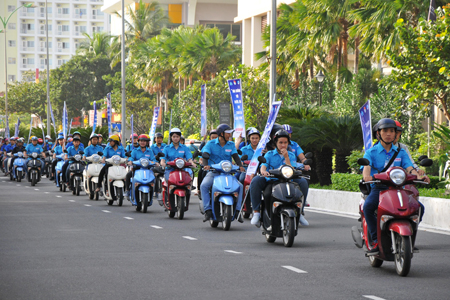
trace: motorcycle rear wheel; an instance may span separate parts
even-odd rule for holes
[[[401,236],[397,232],[395,238],[396,248],[398,253],[395,256],[395,262],[396,270],[397,274],[403,277],[408,275],[411,265],[411,261],[412,257],[411,255],[412,251],[411,247],[410,238],[409,236]]]
[[[375,268],[379,268],[383,264],[383,260],[379,259],[374,256],[369,256],[369,261],[371,266]]]
[[[284,222],[283,239],[283,243],[285,247],[291,247],[293,244],[295,236],[295,218],[293,217],[289,217],[288,215],[284,215]]]

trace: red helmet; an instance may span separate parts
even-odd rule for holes
[[[397,131],[402,131],[402,127],[400,122],[399,121],[395,121],[395,123],[397,127]]]
[[[39,144],[43,144],[43,139],[41,138],[39,138],[38,141]]]
[[[141,134],[141,136],[140,134],[138,138],[139,142],[141,140],[147,141],[151,141],[150,140],[149,136],[145,134]]]
[[[134,133],[130,135],[130,140],[135,139],[133,138],[138,138],[139,136],[135,133]]]

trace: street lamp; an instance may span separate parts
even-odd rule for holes
[[[162,121],[161,123],[162,127],[162,132],[164,137],[164,131],[165,111],[167,107],[167,99],[165,95],[166,94],[164,94],[161,99],[161,102],[164,103],[164,107],[161,107],[162,113]]]
[[[18,10],[23,7],[24,7],[28,8],[32,6],[32,3],[28,4],[25,4],[16,8],[13,12],[12,11],[8,17],[2,18],[0,15],[0,20],[3,26],[3,28],[0,32],[4,32],[5,50],[5,107],[6,125],[8,125],[9,124],[8,119],[8,86],[7,63],[7,45],[6,28],[9,21],[12,15]],[[9,137],[9,132],[8,135]]]
[[[321,106],[322,102],[322,95],[321,97],[322,92],[321,87],[322,89],[323,82],[325,78],[325,76],[322,72],[322,70],[320,70],[318,74],[315,76],[319,83],[319,106]]]

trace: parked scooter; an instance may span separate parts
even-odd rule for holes
[[[69,171],[69,175],[68,182],[72,189],[72,194],[75,195],[79,196],[83,183],[83,173],[85,166],[84,160],[83,162],[82,160],[82,156],[84,153],[83,151],[79,151],[79,153],[74,155],[73,157],[69,157],[68,160],[72,162],[68,167]]]
[[[65,192],[67,187],[65,183],[63,182],[62,177],[63,179],[62,168],[65,162],[64,157],[65,159],[65,153],[63,153],[61,154],[56,156],[57,162],[56,166],[55,167],[55,184],[60,190],[61,191]]]
[[[14,160],[13,167],[11,174],[12,177],[13,175],[13,179],[17,180],[17,182],[21,182],[21,180],[25,178],[26,170],[26,161],[23,157],[23,152],[19,152],[13,155],[16,156],[16,159]]]
[[[388,189],[380,192],[377,214],[377,237],[379,250],[379,254],[375,255],[368,255],[371,266],[378,268],[383,264],[383,261],[394,261],[396,269],[398,275],[405,276],[409,273],[414,250],[416,236],[420,219],[420,205],[417,200],[420,194],[413,184],[421,183],[426,184],[424,181],[418,180],[416,175],[407,174],[403,168],[399,167],[391,167],[385,172],[373,175],[374,180],[370,182],[365,182],[361,181],[360,188],[362,193],[368,195],[369,193],[368,185],[373,183],[382,184],[388,187]],[[363,210],[365,197],[362,199],[359,206],[361,218],[361,227],[353,226],[351,230],[353,239],[357,248],[364,248],[366,252],[373,242],[369,233]],[[420,161],[420,166],[431,166],[433,161],[426,158]],[[365,166],[370,164],[369,160],[360,157],[358,164]]]
[[[99,152],[98,154],[94,154],[85,158],[90,164],[84,169],[83,174],[83,182],[84,182],[83,186],[85,191],[88,196],[89,194],[89,199],[93,199],[98,200],[99,198],[99,192],[95,192],[98,185],[98,177],[103,166],[101,162],[103,153]]]
[[[163,188],[163,203],[170,218],[173,218],[178,212],[178,219],[182,220],[184,217],[184,213],[188,210],[191,192],[191,187],[192,179],[190,175],[184,168],[188,168],[193,165],[181,158],[177,158],[174,160],[166,164],[174,169],[169,173],[169,179],[167,183],[164,179]]]
[[[226,231],[230,230],[231,223],[239,216],[234,212],[241,207],[237,207],[240,186],[238,181],[233,175],[240,167],[233,165],[228,161],[224,160],[219,163],[211,165],[212,172],[218,172],[220,176],[215,176],[211,191],[212,211],[213,217],[210,221],[210,226],[214,228],[217,227],[219,222],[222,222],[222,229]],[[202,157],[209,160],[210,154],[205,152],[206,153],[202,153]]]
[[[285,247],[291,247],[298,232],[298,225],[304,202],[304,196],[298,185],[291,179],[300,178],[304,178],[309,180],[309,176],[302,175],[302,171],[294,168],[288,165],[283,165],[276,169],[268,170],[270,176],[279,179],[268,185],[263,193],[264,199],[261,204],[261,227],[263,235],[265,235],[267,242],[272,243],[279,237],[283,237],[283,243]],[[309,158],[304,161],[304,165],[310,165],[313,161]],[[258,157],[259,163],[266,163],[265,157]],[[308,153],[306,157],[311,157],[311,153]]]
[[[118,206],[122,206],[123,203],[125,183],[124,183],[127,173],[125,167],[120,165],[127,162],[127,158],[122,158],[117,155],[115,155],[110,158],[106,159],[106,163],[110,165],[107,178],[105,178],[105,182],[101,183],[103,188],[103,194],[104,198],[108,205],[112,205],[114,201],[118,201]],[[107,182],[109,185],[107,191],[106,187]]]
[[[37,182],[41,181],[41,175],[42,161],[40,160],[40,156],[38,153],[34,152],[29,155],[31,159],[27,161],[27,166],[28,170],[27,175],[28,173],[28,181],[31,182],[31,186],[35,186]]]

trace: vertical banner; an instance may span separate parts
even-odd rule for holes
[[[70,121],[68,129],[68,133],[69,135],[72,127],[73,117]]]
[[[169,134],[171,132],[172,126],[172,109],[171,112],[170,117],[169,130]]]
[[[154,112],[152,120],[152,123],[149,135],[150,137],[150,147],[153,143],[153,142],[155,134],[157,123],[159,115],[160,107],[154,107]]]
[[[29,143],[31,135],[32,125],[32,123],[33,119],[31,115],[30,125],[29,134],[28,138],[27,143]]]
[[[251,175],[256,173],[259,162],[258,161],[258,157],[261,156],[262,151],[266,146],[266,144],[269,138],[270,133],[277,117],[278,112],[282,103],[281,101],[273,101],[264,132],[259,143],[250,163],[247,170],[246,175]]]
[[[133,113],[130,118],[131,130],[131,136],[133,136],[134,132],[134,131],[133,125],[134,126],[133,122],[134,124]],[[133,139],[132,137],[131,141],[132,145],[133,143]]]
[[[201,86],[201,136],[203,137],[207,135],[207,120],[206,101],[206,85],[204,84],[202,85]]]
[[[35,83],[38,84],[39,84],[39,70],[40,69],[36,68],[35,79]]]
[[[56,125],[54,117],[52,108],[51,103],[49,100],[49,107],[50,111],[53,124],[55,133],[55,137],[57,138],[57,134]]]
[[[92,128],[93,128],[91,135],[91,136],[95,133],[97,122],[97,115],[96,102],[95,100],[93,104],[94,112],[94,119]]]
[[[359,112],[362,129],[364,145],[364,150],[366,151],[372,147],[372,139],[373,141],[372,132],[372,126],[370,108],[370,101],[369,99],[359,110]]]
[[[235,132],[233,133],[233,137],[237,137],[240,135],[245,139],[245,124],[243,108],[242,94],[241,85],[241,79],[231,79],[233,80],[228,80],[228,84],[232,102],[234,115],[234,126]]]
[[[430,21],[435,22],[436,20],[436,15],[435,11],[436,5],[435,0],[430,0],[430,4],[428,16],[428,21]]]
[[[10,139],[9,124],[9,119],[7,115],[6,117],[6,121],[5,136],[6,138]]]
[[[20,122],[20,118],[18,118],[18,120],[15,126],[15,132],[14,136],[17,137],[19,137],[19,130]]]
[[[111,112],[112,114],[111,107],[111,93],[108,93],[107,96],[107,114],[108,128],[109,136],[113,135],[112,134],[111,117]]]
[[[62,119],[62,123],[64,138],[65,139],[67,140],[68,119],[66,103],[64,100],[63,116]]]

